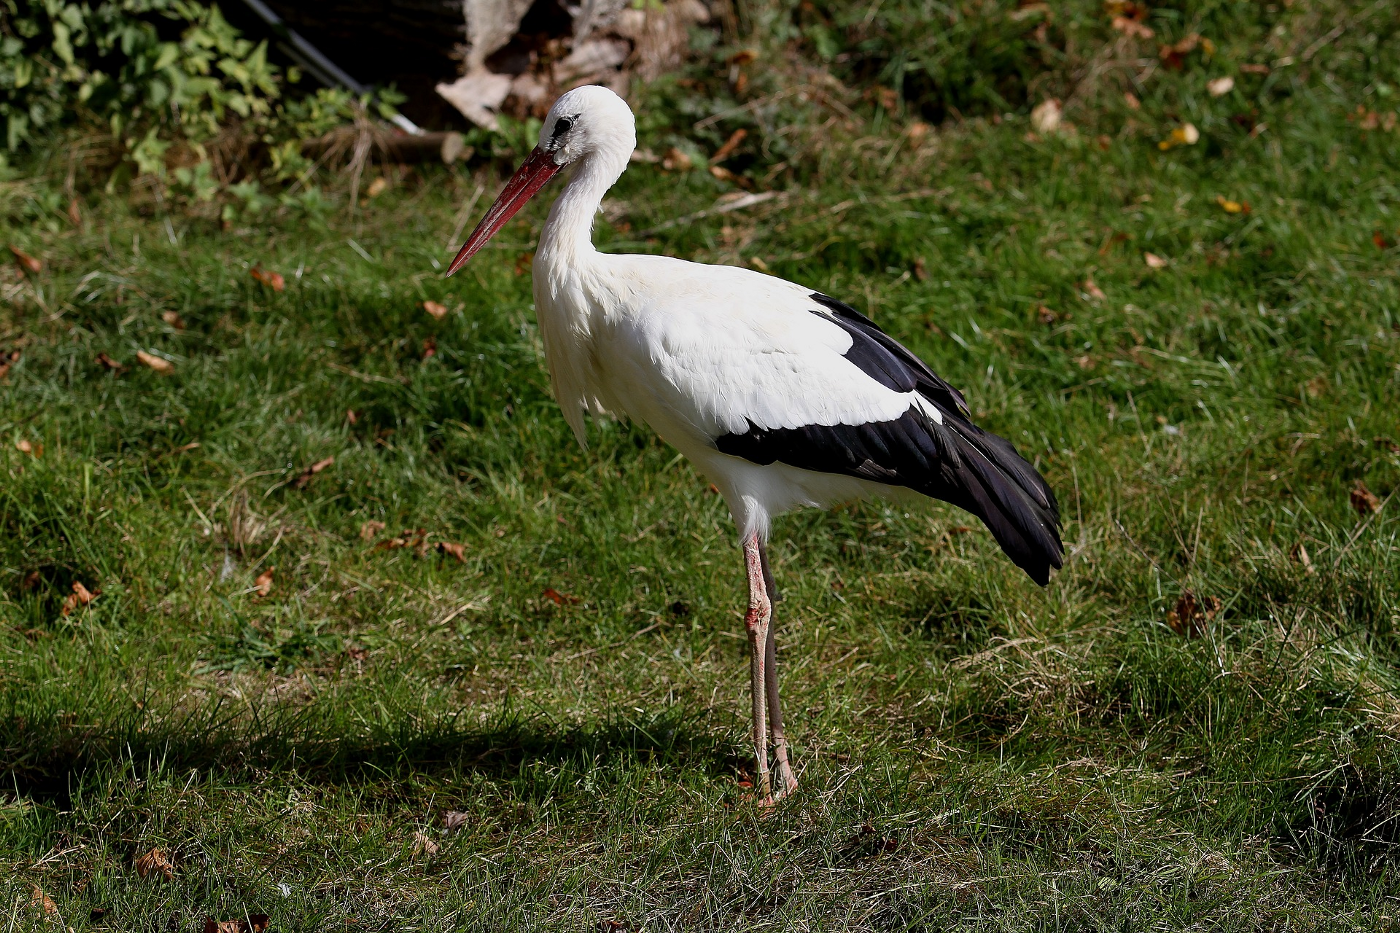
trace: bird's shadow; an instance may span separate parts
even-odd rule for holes
[[[135,780],[152,773],[181,774],[197,771],[231,783],[260,780],[279,772],[313,784],[342,787],[369,786],[415,777],[453,781],[473,774],[510,780],[535,762],[582,771],[602,766],[614,769],[666,767],[714,777],[735,775],[744,769],[745,760],[705,722],[711,711],[676,706],[644,715],[615,711],[583,724],[559,723],[540,711],[525,711],[507,704],[486,720],[461,714],[425,721],[408,718],[372,729],[354,728],[360,723],[317,728],[293,711],[249,715],[216,707],[154,723],[132,718],[105,727],[26,723],[20,719],[0,723],[0,785],[38,802],[63,807],[91,777],[120,773]]]

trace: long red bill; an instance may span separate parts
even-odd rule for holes
[[[468,238],[448,268],[446,275],[451,276],[484,246],[520,209],[535,194],[562,168],[555,163],[551,154],[536,147],[518,168],[489,210]]]

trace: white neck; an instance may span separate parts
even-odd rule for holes
[[[578,162],[564,188],[550,210],[538,243],[537,260],[550,269],[561,265],[577,269],[592,264],[598,255],[591,239],[592,227],[604,196],[624,171],[631,151],[621,154],[603,149],[595,150]]]

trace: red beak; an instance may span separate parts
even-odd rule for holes
[[[551,154],[536,147],[518,168],[487,213],[468,238],[448,268],[446,275],[451,276],[484,246],[523,206],[536,193],[562,168],[555,163]]]

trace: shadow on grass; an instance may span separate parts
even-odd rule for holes
[[[222,702],[191,714],[157,723],[136,715],[98,727],[58,723],[34,724],[11,718],[0,723],[0,783],[36,800],[61,806],[89,776],[126,770],[135,779],[152,772],[208,771],[234,783],[276,771],[327,785],[372,785],[386,780],[478,774],[501,778],[519,777],[534,762],[582,772],[601,765],[626,771],[630,766],[732,775],[745,763],[717,740],[701,721],[709,711],[690,714],[678,707],[653,714],[630,717],[617,712],[584,726],[555,723],[544,713],[527,714],[507,703],[491,721],[466,723],[461,713],[424,722],[412,716],[370,727],[348,717],[331,721],[316,707],[230,710]]]

